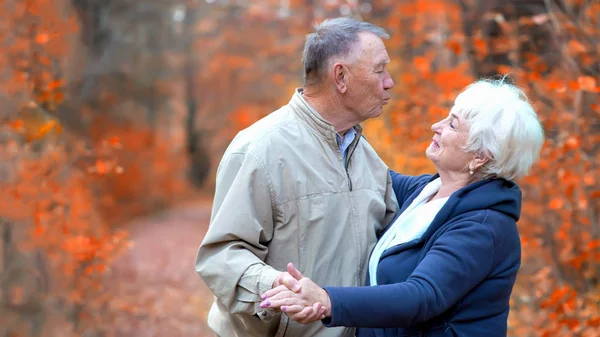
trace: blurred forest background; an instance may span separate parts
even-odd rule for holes
[[[237,132],[288,101],[294,88],[302,85],[301,52],[305,35],[312,30],[312,24],[329,17],[352,16],[381,25],[392,34],[386,44],[392,61],[388,67],[395,82],[391,101],[381,118],[365,122],[366,136],[391,168],[409,175],[433,170],[423,154],[431,136],[430,124],[447,115],[453,99],[464,86],[479,77],[508,74],[527,92],[543,121],[547,138],[541,159],[529,177],[520,181],[525,199],[520,227],[524,260],[512,300],[509,336],[600,336],[600,104],[599,100],[600,0],[70,0],[0,0],[0,336],[90,336],[210,336],[204,320],[212,298],[193,268],[194,255],[208,224],[216,165],[229,142]]]

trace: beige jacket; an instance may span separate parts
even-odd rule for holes
[[[349,148],[346,168],[339,149],[334,128],[309,106],[298,89],[289,103],[238,134],[225,152],[217,172],[216,188],[210,226],[199,249],[195,268],[216,297],[208,317],[208,325],[221,337],[301,337],[314,336],[323,337],[354,336],[354,328],[326,328],[319,322],[303,326],[274,310],[259,308],[260,294],[270,289],[277,276],[292,262],[303,274],[322,286],[351,286],[364,285],[369,255],[376,242],[376,236],[393,218],[398,208],[387,167],[361,135],[361,126],[355,126],[357,137]]]

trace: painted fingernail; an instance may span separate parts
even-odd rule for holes
[[[270,301],[266,301],[265,304],[266,306],[270,306],[271,305]]]
[[[287,308],[284,306],[282,306],[281,309],[282,311],[286,311]]]
[[[264,300],[266,297],[267,296],[263,294],[262,296],[261,294],[261,298]]]
[[[262,308],[266,307],[265,306],[265,303],[263,302],[262,302],[258,305]]]

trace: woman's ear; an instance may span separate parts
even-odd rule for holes
[[[333,67],[333,74],[334,82],[338,91],[341,93],[345,93],[347,90],[346,79],[347,81],[347,71],[345,67],[342,63],[335,63]]]
[[[475,171],[484,165],[489,161],[489,158],[488,157],[481,154],[477,155],[472,159],[472,160],[469,166],[470,169]]]

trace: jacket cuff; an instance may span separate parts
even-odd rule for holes
[[[281,272],[269,266],[265,266],[264,270],[262,271],[258,281],[259,297],[265,292],[271,289],[274,281],[281,273]],[[255,304],[255,310],[256,314],[261,320],[266,322],[270,321],[274,318],[279,316],[279,311],[274,309],[266,308],[260,308],[260,301]]]
[[[343,326],[342,294],[340,294],[340,287],[325,287],[323,288],[328,294],[330,299],[331,307],[331,317],[327,317],[321,321],[327,327],[332,327]]]
[[[262,271],[258,281],[258,286],[260,294],[259,295],[271,289],[272,289],[272,287],[273,283],[276,279],[282,272],[279,271],[269,266],[265,266],[264,270]]]

